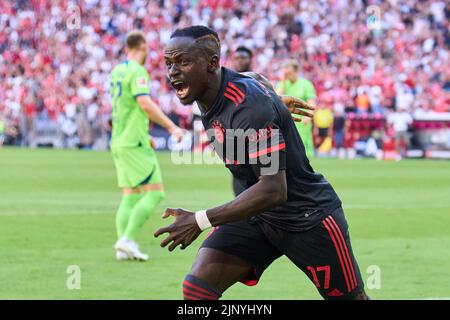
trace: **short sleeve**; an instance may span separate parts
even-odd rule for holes
[[[131,92],[134,97],[137,97],[143,95],[148,95],[149,93],[149,89],[150,79],[147,72],[144,68],[139,68],[139,70],[134,73],[130,80],[130,84]]]

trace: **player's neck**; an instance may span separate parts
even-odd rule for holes
[[[130,54],[127,55],[127,60],[129,61],[133,61],[141,65],[144,65],[141,62],[140,58],[135,56],[136,55]]]
[[[222,82],[222,68],[218,68],[214,74],[213,74],[209,80],[209,84],[208,88],[205,93],[201,99],[197,101],[200,108],[203,113],[206,112],[212,107],[215,100],[220,90]]]

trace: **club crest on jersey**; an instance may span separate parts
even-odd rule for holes
[[[215,120],[214,120],[211,125],[214,130],[214,134],[215,138],[219,143],[223,143],[224,141],[225,129],[221,123],[219,121]]]
[[[137,86],[142,87],[147,87],[147,82],[146,78],[142,77],[138,77],[140,78],[137,78],[136,83],[137,81]]]

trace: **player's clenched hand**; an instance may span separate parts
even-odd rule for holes
[[[184,249],[188,246],[200,235],[201,231],[196,221],[194,212],[186,211],[182,209],[175,209],[167,208],[164,213],[162,217],[165,219],[172,215],[175,219],[175,220],[171,225],[158,229],[153,236],[157,237],[165,233],[169,233],[169,236],[162,241],[161,244],[162,247],[166,247],[170,243],[169,248],[168,246],[169,251],[173,251],[177,246],[181,244],[181,249]]]
[[[183,138],[184,134],[184,130],[177,126],[174,126],[168,130],[170,134],[174,137],[177,142],[180,142]]]
[[[302,109],[314,111],[315,107],[311,105],[300,99],[294,97],[283,95],[279,97],[281,98],[283,103],[287,106],[289,111],[293,114],[305,116],[311,118],[315,115],[311,112],[306,111],[302,110]],[[297,122],[302,122],[301,118],[296,117],[292,116],[293,120]]]

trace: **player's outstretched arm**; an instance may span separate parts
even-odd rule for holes
[[[310,110],[314,112],[315,108],[312,103],[308,103],[300,99],[293,97],[285,95],[281,95],[279,96],[282,101],[287,107],[292,114],[304,116],[311,118],[315,115],[311,112],[305,111],[303,110]],[[267,78],[260,74],[253,72],[244,72],[242,73],[257,80],[267,88],[275,92],[275,90],[270,82]],[[297,122],[302,122],[301,118],[292,116],[293,120]]]
[[[223,205],[206,211],[206,215],[212,226],[216,226],[235,221],[246,219],[270,209],[286,201],[287,197],[287,186],[285,172],[283,169],[272,175],[263,175],[259,177],[259,181],[251,187],[242,193],[235,199]],[[166,209],[162,218],[167,218],[172,215],[176,220],[170,225],[160,229],[155,232],[155,238],[165,233],[169,233],[169,236],[160,243],[163,248],[169,245],[169,251],[174,250],[179,244],[183,250],[192,243],[199,235],[201,231],[194,212],[190,212],[182,209]]]
[[[178,140],[181,140],[183,133],[182,129],[180,128],[168,118],[153,100],[147,95],[137,96],[136,100],[139,105],[144,111],[147,115],[149,119],[164,128]]]

